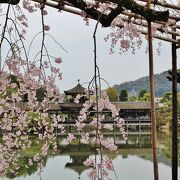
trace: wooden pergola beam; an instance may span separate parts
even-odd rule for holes
[[[64,5],[62,9],[60,10],[67,12],[77,15],[82,16],[82,11],[76,8],[74,8],[71,6]],[[174,43],[178,45],[180,45],[180,41],[178,40],[179,39],[175,40],[169,37],[161,35],[154,35],[153,37],[156,39],[162,40],[168,42]],[[46,4],[47,6],[52,7],[58,9],[59,9],[58,3],[53,1],[47,1]],[[138,31],[144,35],[147,35],[147,30],[138,29]],[[169,34],[174,34],[178,36],[179,38],[180,34],[180,33],[172,31],[170,31]],[[126,17],[122,17],[123,20],[127,20],[127,18]],[[123,28],[123,26],[118,26],[117,24],[117,27]],[[35,2],[39,2],[39,0],[34,0]],[[94,19],[92,17],[88,16],[88,18]],[[133,23],[135,24],[134,21]],[[160,30],[159,32],[161,32]]]
[[[172,31],[173,30],[168,30],[165,32],[161,27],[157,27],[157,31],[161,32],[163,35],[163,33],[177,36],[180,36],[180,32]],[[133,19],[132,21],[131,19],[131,23],[135,24],[133,25],[141,26],[145,28],[147,28],[148,25],[146,21],[145,20],[141,20],[141,21],[140,23],[137,19]],[[124,16],[120,16],[123,21],[127,21],[128,23],[129,19],[129,18]]]
[[[152,0],[151,3],[152,5],[156,5],[167,8],[175,10],[180,10],[180,6],[174,5],[176,4],[171,4],[164,1],[162,2],[163,1]],[[136,1],[147,3],[147,0],[138,0]]]

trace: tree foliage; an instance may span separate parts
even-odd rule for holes
[[[144,95],[145,93],[146,95],[147,91],[146,89],[142,89],[139,94],[139,99],[143,97]]]
[[[138,101],[138,98],[135,96],[129,96],[128,99],[128,101]]]
[[[166,92],[161,100],[161,103],[168,103],[172,101],[172,92]]]
[[[119,100],[120,101],[127,101],[128,99],[128,93],[126,89],[124,89],[120,91]]]
[[[148,92],[144,94],[143,97],[139,98],[139,101],[145,101],[146,102],[151,100],[150,96],[150,92],[149,94]]]
[[[117,90],[113,87],[108,87],[110,88],[106,89],[106,92],[108,96],[110,101],[113,102],[114,101],[118,101],[118,95]]]
[[[164,72],[157,74],[154,75],[154,80],[155,96],[162,97],[163,97],[164,93],[169,92],[171,91],[172,87],[172,83],[167,79],[168,73],[169,72],[165,71]],[[145,90],[150,91],[149,82],[149,77],[147,76],[138,79],[134,81],[127,82],[117,85],[115,85],[115,88],[119,91],[123,89],[127,89],[127,90],[130,94],[132,91],[132,90],[138,94],[139,94],[142,89],[147,89]],[[178,92],[180,92],[180,84],[177,85]]]

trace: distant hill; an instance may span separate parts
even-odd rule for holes
[[[126,89],[130,95],[138,95],[139,93],[142,89],[147,89],[145,90],[149,91],[149,77],[147,76],[138,79],[134,81],[126,82],[119,85],[114,85],[114,86],[118,91],[119,93],[122,89]],[[163,94],[167,92],[171,92],[172,90],[171,91],[172,86],[172,82],[168,81],[168,79],[166,78],[168,75],[168,71],[165,71],[159,74],[155,74],[154,79],[155,77],[155,96],[159,96],[157,97],[163,96]],[[178,83],[178,92],[180,92],[180,86]]]

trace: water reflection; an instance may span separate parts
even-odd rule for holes
[[[6,179],[10,179],[14,178],[20,180],[24,179],[27,180],[37,180],[41,178],[43,180],[55,179],[72,180],[81,179],[85,180],[89,178],[87,175],[90,170],[89,168],[83,165],[83,162],[90,157],[94,155],[95,151],[95,147],[91,143],[87,145],[81,144],[78,140],[71,145],[63,146],[62,141],[63,137],[57,137],[58,146],[58,150],[54,155],[50,149],[48,156],[42,160],[42,165],[43,171],[41,172],[41,176],[39,176],[38,171],[38,163],[35,163],[27,168],[26,166],[28,163],[29,157],[31,157],[37,152],[32,153],[34,149],[39,149],[36,147],[32,147],[27,151],[23,152],[21,157],[19,159],[18,163],[20,167],[19,171],[16,177],[10,171],[7,175]],[[114,154],[113,152],[105,154],[111,157],[117,174],[112,173],[111,175],[113,180],[117,179],[116,175],[123,180],[132,180],[136,179],[145,180],[153,180],[153,172],[151,142],[151,135],[133,135],[129,136],[127,141],[124,141],[121,136],[113,136],[114,140],[118,147],[118,151]],[[158,137],[159,146],[158,157],[159,165],[160,179],[165,180],[169,180],[171,177],[171,142],[168,135],[164,134],[159,134]]]

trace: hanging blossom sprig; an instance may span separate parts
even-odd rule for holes
[[[89,167],[93,169],[88,174],[88,175],[90,179],[98,178],[99,177],[99,173],[101,170],[101,174],[104,179],[109,177],[109,172],[107,171],[114,171],[113,165],[111,160],[103,153],[107,151],[116,151],[117,147],[115,143],[113,138],[108,137],[104,136],[104,130],[112,131],[114,127],[110,124],[106,123],[106,118],[103,113],[104,109],[105,111],[109,110],[111,112],[112,116],[112,123],[118,128],[122,135],[125,140],[127,139],[127,134],[124,127],[124,123],[125,123],[124,119],[120,118],[119,113],[119,109],[109,101],[109,97],[107,96],[106,92],[102,91],[101,93],[101,97],[98,98],[98,103],[96,103],[96,101],[94,97],[89,99],[83,104],[83,108],[82,108],[74,126],[76,127],[77,131],[81,132],[80,142],[84,144],[95,143],[93,144],[97,143],[96,149],[98,152],[97,156],[102,158],[93,158],[87,159],[84,163],[84,165]],[[86,94],[78,94],[75,99],[75,103],[79,103],[81,98],[85,97],[85,98],[89,97],[90,92],[91,94],[96,91],[91,89],[91,90],[86,92]],[[75,136],[72,136],[72,134],[69,134],[70,138],[71,141],[66,141],[68,145],[68,143],[75,139]],[[98,110],[98,117],[96,116],[90,116],[91,111],[92,112],[96,114],[97,112],[97,108]],[[96,135],[97,133],[98,131],[98,136]],[[89,129],[91,129],[90,133]]]
[[[54,116],[50,118],[47,112],[50,107],[49,104],[51,102],[56,103],[61,96],[58,89],[55,84],[55,80],[49,77],[45,82],[40,85],[36,78],[39,76],[39,71],[38,67],[32,66],[30,71],[28,71],[28,74],[23,74],[20,70],[20,63],[22,62],[17,59],[17,61],[13,60],[12,59],[13,67],[10,60],[7,63],[7,68],[10,70],[11,74],[4,71],[0,72],[1,76],[0,85],[0,114],[1,118],[0,127],[0,131],[2,136],[2,140],[0,148],[0,165],[1,177],[3,177],[9,172],[13,173],[15,177],[18,173],[18,163],[21,151],[26,149],[30,147],[32,142],[28,135],[29,133],[33,134],[38,135],[39,140],[41,141],[40,145],[42,146],[41,151],[35,155],[33,159],[29,159],[29,165],[25,165],[28,167],[33,163],[42,161],[42,157],[46,156],[48,150],[50,146],[55,150],[57,147],[55,139],[55,129],[58,128],[63,131],[63,127],[58,127],[59,122],[64,120],[59,116]],[[43,93],[43,98],[39,100],[37,94],[40,88]],[[18,151],[14,151],[15,148]]]
[[[118,46],[119,52],[120,54],[125,53],[130,50],[134,55],[136,48],[140,48],[142,44],[141,34],[142,33],[138,32],[137,28],[131,21],[127,22],[123,20],[119,15],[112,23],[112,32],[110,32],[105,38],[105,42],[110,41],[111,45],[110,50],[110,54],[114,53],[116,45]]]
[[[46,64],[44,60],[42,63],[43,68],[39,68],[39,61],[30,60],[29,56],[27,56],[24,44],[24,39],[21,35],[16,22],[18,21],[21,25],[27,26],[26,18],[21,12],[20,8],[16,6],[16,10],[20,12],[13,19],[8,12],[2,35],[1,47],[3,47],[5,40],[9,43],[10,49],[5,57],[1,57],[2,67],[0,70],[0,115],[1,119],[0,124],[1,141],[0,148],[0,178],[4,178],[7,174],[11,174],[14,177],[18,175],[20,167],[19,163],[21,160],[21,153],[32,146],[34,139],[31,138],[32,134],[38,138],[36,143],[40,148],[39,152],[33,155],[35,157],[29,158],[25,167],[28,168],[34,164],[38,164],[39,169],[42,170],[43,160],[46,155],[47,155],[49,148],[53,149],[55,153],[56,148],[57,150],[56,135],[56,128],[63,132],[65,131],[64,127],[59,124],[65,120],[59,115],[50,116],[48,112],[49,108],[51,108],[51,103],[54,104],[58,103],[61,96],[59,89],[55,82],[57,78],[61,76],[60,68],[57,65],[61,64],[62,60],[60,57],[51,57],[55,61],[51,63],[50,58]],[[44,78],[39,81],[39,77],[45,74]],[[44,15],[47,13],[43,9],[42,14]],[[43,51],[47,52],[45,45]],[[13,32],[15,28],[16,32]]]
[[[91,167],[92,169],[88,175],[90,179],[102,179],[109,178],[108,170],[114,170],[113,168],[109,168],[113,165],[111,160],[107,161],[104,156],[104,152],[107,150],[112,151],[117,151],[117,146],[116,146],[113,138],[107,137],[104,136],[103,131],[108,129],[108,130],[112,131],[113,129],[112,125],[106,123],[105,119],[105,115],[103,114],[103,110],[109,110],[112,115],[112,123],[115,123],[121,132],[125,140],[127,137],[124,126],[124,120],[119,117],[119,110],[109,100],[107,94],[103,91],[101,91],[101,84],[100,71],[97,62],[96,40],[97,22],[95,29],[93,37],[94,41],[94,76],[92,80],[89,85],[90,86],[94,87],[85,92],[87,94],[78,94],[74,101],[77,103],[81,102],[81,98],[88,99],[83,105],[83,107],[76,121],[75,128],[76,126],[77,131],[81,132],[81,140],[80,138],[81,143],[88,144],[90,141],[95,144],[95,155],[93,159],[89,159],[84,162],[84,165]],[[95,115],[90,118],[89,114],[93,111]],[[70,134],[71,139],[75,137]],[[91,97],[93,93],[94,98]],[[91,136],[94,138],[89,138]],[[91,132],[88,131],[91,129]]]

